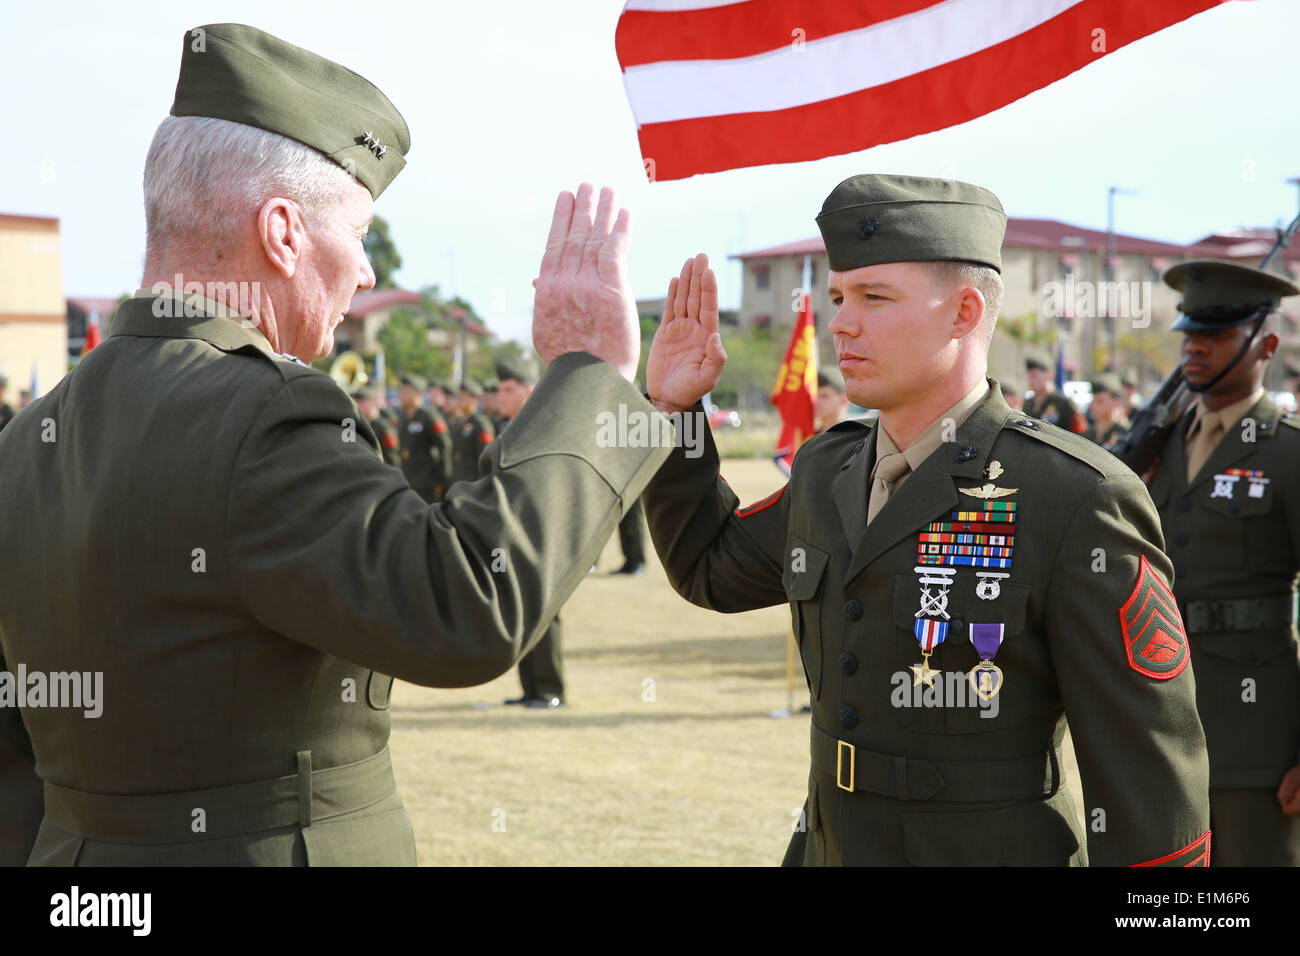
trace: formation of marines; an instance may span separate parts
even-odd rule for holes
[[[494,388],[402,376],[394,414],[377,384],[349,397],[306,362],[329,354],[339,315],[303,292],[306,274],[329,276],[331,303],[375,283],[357,239],[411,147],[405,120],[377,88],[354,72],[249,26],[212,24],[202,52],[185,42],[172,114],[160,125],[145,171],[150,240],[141,290],[119,308],[109,340],[0,433],[0,484],[26,507],[0,512],[0,669],[104,672],[120,702],[92,722],[65,710],[0,707],[0,851],[5,862],[53,865],[413,864],[416,846],[387,751],[393,679],[445,687],[483,684],[519,664],[527,705],[560,706],[563,693],[536,669],[559,651],[559,610],[638,500],[670,582],[687,601],[723,612],[787,603],[812,699],[807,802],[784,860],[789,864],[1300,865],[1300,694],[1295,581],[1300,569],[1300,419],[1279,410],[1261,387],[1278,342],[1276,308],[1300,287],[1270,272],[1204,260],[1174,267],[1165,280],[1182,293],[1183,373],[1197,399],[1168,435],[1155,469],[1140,478],[1104,449],[1126,426],[1129,384],[1105,375],[1094,384],[1093,432],[1034,356],[1023,410],[986,368],[1000,301],[1004,208],[988,189],[952,180],[869,174],[835,186],[816,217],[828,254],[833,336],[842,381],[819,382],[818,433],[801,448],[781,491],[745,507],[722,479],[709,429],[702,455],[656,442],[609,447],[577,423],[616,406],[670,424],[698,414],[725,367],[714,272],[699,254],[671,282],[646,366],[646,394],[634,387],[641,340],[627,275],[628,220],[607,189],[560,193],[536,283],[533,337],[543,374],[499,367]],[[157,291],[156,277],[213,272],[223,255],[189,241],[163,213],[169,182],[225,182],[232,138],[309,167],[332,200],[306,217],[311,197],[265,182],[230,234],[246,280],[261,282],[276,306],[243,314],[221,297]],[[1068,722],[1083,781],[1066,780],[1060,753]],[[843,417],[849,401],[879,411],[873,423]]]

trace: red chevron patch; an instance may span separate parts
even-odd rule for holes
[[[1175,598],[1169,587],[1142,556],[1134,589],[1126,602],[1118,611],[1128,659],[1133,670],[1156,680],[1169,680],[1183,671],[1189,659],[1185,630]]]

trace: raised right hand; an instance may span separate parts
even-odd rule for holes
[[[640,327],[626,267],[631,217],[626,209],[616,209],[612,189],[601,189],[593,220],[593,185],[581,183],[576,196],[566,191],[559,194],[535,289],[533,336],[535,351],[548,364],[568,352],[587,352],[611,364],[630,382],[635,376],[640,353]]]
[[[702,253],[686,261],[680,276],[670,281],[661,324],[654,337],[647,361],[647,390],[650,398],[660,410],[668,412],[688,409],[718,384],[726,359],[719,331],[717,280],[706,255]]]

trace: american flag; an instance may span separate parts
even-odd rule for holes
[[[742,0],[629,0],[617,24],[616,47],[649,179],[667,180],[740,167],[810,160],[859,150],[959,124],[1002,107],[1077,70],[1126,45],[1228,0]]]

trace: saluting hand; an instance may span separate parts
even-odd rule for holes
[[[654,337],[647,362],[647,388],[650,399],[660,410],[669,413],[689,408],[717,385],[726,361],[719,331],[718,297],[716,276],[708,264],[708,256],[702,253],[686,261],[680,276],[670,281],[661,324]]]
[[[593,223],[593,185],[583,182],[575,196],[565,190],[558,197],[538,279],[534,280],[533,344],[537,353],[548,364],[567,352],[586,352],[611,364],[629,381],[634,379],[639,361],[640,339],[639,321],[628,278],[627,261],[631,216],[625,208],[615,212],[613,190],[602,188]]]

